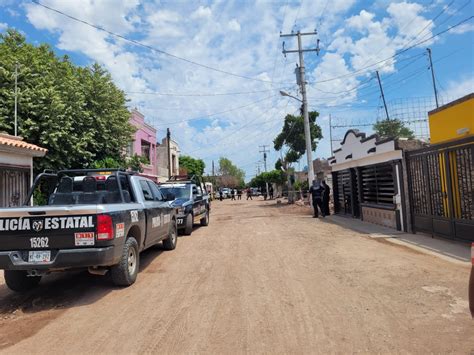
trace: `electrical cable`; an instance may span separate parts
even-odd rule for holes
[[[31,2],[48,10],[55,12],[72,20],[76,21],[123,40],[148,49],[180,61],[223,74],[240,78],[250,80],[267,83],[272,83],[271,81],[243,75],[216,68],[211,66],[188,59],[179,56],[154,47],[133,39],[128,38],[122,35],[115,33],[100,26],[91,23],[73,16],[65,13],[61,11],[43,4],[37,0],[31,0]]]

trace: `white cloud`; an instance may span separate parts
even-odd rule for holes
[[[452,81],[448,83],[446,93],[447,97],[451,100],[455,100],[469,94],[474,92],[474,77],[470,77],[463,80],[458,80]]]
[[[212,15],[212,11],[209,7],[199,6],[199,8],[191,14],[191,18],[194,19],[209,19]]]
[[[462,34],[474,31],[474,24],[469,23],[465,23],[461,25],[450,30],[449,32],[453,34]]]
[[[0,31],[4,31],[5,30],[9,27],[7,23],[4,23],[0,22]]]
[[[229,21],[228,26],[229,30],[233,31],[240,32],[241,28],[240,23],[235,19],[231,19],[233,20]]]

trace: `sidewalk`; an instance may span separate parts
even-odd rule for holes
[[[426,234],[411,234],[402,232],[356,219],[334,215],[332,215],[324,219],[328,222],[337,224],[346,228],[351,229],[360,233],[369,235],[372,238],[385,238],[389,242],[400,245],[403,245],[418,251],[438,257],[453,262],[470,265],[471,261],[471,256],[470,243],[456,242],[438,237],[432,237]]]

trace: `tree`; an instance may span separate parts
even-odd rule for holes
[[[386,119],[388,120],[383,120],[376,123],[373,127],[374,131],[382,138],[406,138],[411,139],[415,138],[414,132],[404,125],[403,121],[396,119]]]
[[[13,134],[15,67],[18,63],[18,132],[26,141],[47,148],[49,153],[43,158],[35,161],[35,172],[45,169],[80,168],[91,167],[97,160],[110,159],[121,162],[127,145],[131,139],[133,128],[129,123],[130,114],[126,107],[125,94],[115,86],[110,75],[98,64],[83,68],[73,65],[67,56],[58,57],[46,43],[36,46],[27,43],[24,36],[13,30],[9,30],[0,36],[0,130]]]
[[[260,174],[255,177],[249,182],[249,186],[256,187],[265,188],[267,182],[268,183],[275,183],[280,185],[284,184],[285,180],[285,175],[283,171],[279,170],[273,170],[269,172],[264,172]]]
[[[279,151],[286,145],[288,148],[283,160],[278,163],[278,166],[282,166],[286,169],[293,163],[299,160],[306,151],[306,144],[304,130],[304,121],[303,116],[286,115],[282,130],[273,141],[275,150]],[[316,124],[316,120],[320,113],[314,111],[309,113],[310,129],[312,151],[314,151],[317,146],[317,140],[323,138],[320,126]]]
[[[219,174],[223,176],[229,176],[235,178],[235,184],[238,186],[242,186],[245,184],[244,180],[245,176],[245,172],[241,169],[240,169],[231,162],[232,161],[226,158],[222,157],[219,160]]]
[[[204,161],[200,159],[196,159],[189,156],[184,155],[179,157],[179,162],[180,168],[184,168],[185,169],[187,174],[192,175],[196,175],[201,177],[204,173],[205,165]]]

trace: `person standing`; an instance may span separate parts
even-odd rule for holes
[[[323,201],[323,205],[324,211],[326,216],[330,215],[329,203],[330,201],[330,187],[326,184],[325,180],[322,181],[322,185],[324,188]]]
[[[269,190],[269,195],[270,199],[274,199],[273,198],[274,191],[272,185],[270,185]]]
[[[242,194],[242,190],[241,189],[237,189],[237,194],[238,200],[241,200]]]
[[[310,194],[311,194],[314,212],[313,218],[318,218],[319,215],[318,210],[318,207],[323,217],[325,217],[325,212],[322,201],[324,194],[324,187],[317,180],[313,180],[313,183],[309,190]]]
[[[247,196],[247,200],[250,200],[248,199],[252,200],[252,191],[250,187],[246,190]]]
[[[223,191],[222,186],[219,190],[219,200],[222,201],[223,201]]]
[[[231,189],[231,200],[235,200],[235,189]]]

